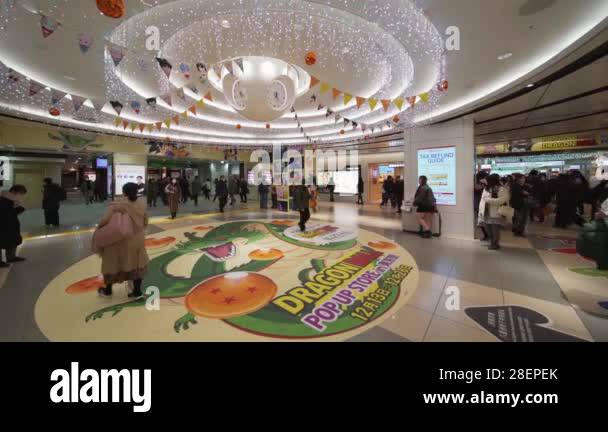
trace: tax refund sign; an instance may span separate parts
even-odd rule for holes
[[[456,206],[456,147],[442,147],[440,148],[420,149],[417,154],[418,164],[418,176],[426,176],[428,180],[428,185],[432,188],[438,205],[443,205]]]

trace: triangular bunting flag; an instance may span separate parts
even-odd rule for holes
[[[317,109],[320,110],[324,109],[326,107],[322,104],[319,104]]]
[[[356,104],[358,109],[359,108],[365,103],[366,99],[362,97],[358,97],[357,95],[356,100]]]
[[[143,133],[144,129],[145,129],[145,125],[143,124],[139,124],[139,127],[140,133]]]
[[[153,98],[150,98],[146,99],[146,102],[149,107],[153,109],[156,109],[157,104],[157,100],[154,96]]]
[[[129,124],[130,123],[126,120],[123,120],[122,125],[123,123],[123,129],[126,130],[126,129]]]
[[[199,100],[196,104],[196,107],[200,109],[203,109],[204,108],[204,104],[205,104],[203,99]]]
[[[160,122],[156,122],[155,124],[156,128],[160,131],[162,128],[162,124],[164,123]]]
[[[54,20],[54,19],[44,15],[42,15],[40,21],[40,25],[43,37],[46,38],[53,34],[61,25],[58,21]]]
[[[189,90],[195,94],[198,94],[199,92],[198,88],[195,86],[191,86],[190,85]]]
[[[244,68],[243,59],[241,58],[239,58],[235,60],[236,63],[242,74],[243,72],[244,74]]]
[[[108,48],[109,50],[110,55],[114,63],[115,67],[118,67],[125,55],[125,50],[124,48],[114,44],[110,44]]]
[[[320,80],[313,76],[309,77],[311,78],[310,83],[310,87],[308,88],[312,88],[314,87],[320,83]]]
[[[331,85],[327,83],[321,83],[320,92],[321,96],[322,95],[331,89]]]
[[[151,124],[149,124],[148,123],[147,128],[148,133],[152,133],[154,128],[155,127]],[[162,124],[161,125],[162,127]]]
[[[114,122],[114,126],[117,127],[119,126],[122,120],[121,118],[117,117],[116,118]]]
[[[172,70],[172,65],[166,59],[160,58],[156,58],[157,63],[158,61],[159,66],[169,80]]]
[[[351,121],[345,118],[344,121],[344,126],[347,126],[350,122]]]
[[[180,116],[176,115],[172,118],[173,123],[177,125],[179,125],[179,117]]]
[[[413,107],[416,103],[416,96],[409,96],[411,97],[407,97],[406,99],[410,106]]]
[[[356,130],[358,126],[358,123],[354,122],[352,122],[353,130]]]
[[[223,66],[225,67],[229,74],[233,74],[233,70],[232,61],[226,61]]]
[[[351,94],[345,93],[344,94],[344,105],[346,105],[352,100],[353,96]]]
[[[78,112],[86,100],[86,98],[79,96],[71,95],[71,97],[75,113],[76,112]]]
[[[39,93],[45,86],[42,84],[38,82],[31,80],[30,79],[29,94],[30,97],[35,95]]]
[[[335,123],[336,123],[342,118],[341,115],[337,114],[335,116]]]
[[[171,120],[172,119],[168,118],[165,120],[165,124],[167,128],[170,128],[171,124]]]
[[[213,99],[211,91],[208,91],[206,95],[205,94],[204,98],[210,101],[213,101]]]
[[[336,100],[339,95],[343,93],[339,90],[335,88],[332,88],[333,101],[334,100]]]
[[[124,105],[117,101],[110,101],[110,103],[118,115],[120,115]]]
[[[390,107],[391,103],[391,101],[386,99],[382,99],[381,102],[385,112],[387,112]]]
[[[368,105],[369,105],[371,110],[373,111],[377,105],[377,100],[373,98],[369,98],[371,99],[368,99]]]
[[[430,94],[427,92],[426,92],[419,95],[420,99],[425,103],[427,103],[429,100]]]
[[[22,80],[23,76],[19,73],[11,68],[8,68],[7,71],[8,75],[8,79],[13,83],[17,83]]]
[[[167,105],[172,106],[172,97],[170,93],[168,93],[160,96],[161,100],[163,100]]]
[[[375,131],[375,127],[371,127],[371,133],[373,134]]]
[[[137,127],[137,124],[134,122],[132,122],[130,126],[131,132],[134,132]]]
[[[396,107],[401,111],[404,103],[404,99],[401,97],[397,97],[393,102]]]
[[[104,100],[91,100],[92,104],[94,108],[97,112],[101,112],[106,104],[106,101]]]
[[[221,79],[222,75],[222,69],[221,65],[217,64],[214,64],[213,66],[213,70],[217,76]]]
[[[187,110],[185,111],[181,114],[184,119],[187,119],[188,117],[188,112]]]
[[[196,105],[194,105],[190,107],[189,110],[189,111],[195,115],[197,114],[196,107]]]
[[[184,90],[183,88],[179,88],[176,92],[176,96],[177,96],[184,101],[185,101],[185,95]]]
[[[361,127],[362,132],[365,132],[367,130],[367,126],[366,124],[362,124]]]
[[[57,105],[66,95],[66,93],[55,89],[52,89],[51,94],[51,101],[52,105]]]

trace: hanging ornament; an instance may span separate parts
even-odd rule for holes
[[[49,109],[49,113],[53,116],[57,117],[58,116],[62,113],[61,112],[59,108],[55,106],[54,106]]]
[[[117,101],[110,101],[110,103],[117,114],[119,117],[123,108],[123,104]]]
[[[445,80],[441,82],[437,85],[439,91],[444,92],[448,90],[449,86],[449,84],[447,80]]]
[[[48,17],[49,16],[42,15],[40,21],[40,25],[42,33],[44,38],[46,38],[53,34],[58,28],[61,24],[57,21],[52,18]]]
[[[40,92],[45,86],[42,84],[32,80],[30,80],[29,97],[33,96]]]
[[[79,33],[78,36],[78,41],[80,49],[83,54],[88,52],[91,47],[93,43],[93,37],[91,34],[87,33]]]
[[[156,58],[157,61],[160,67],[167,77],[169,79],[171,74],[172,68],[172,64],[165,59],[161,58]]]
[[[52,89],[51,94],[51,101],[52,105],[58,105],[61,100],[66,96],[66,93],[55,89]]]
[[[270,129],[271,127],[271,125],[267,123],[266,125],[266,129]]]
[[[150,98],[146,99],[146,102],[148,106],[152,109],[156,109],[157,104],[157,100],[154,96],[153,98]]]
[[[317,61],[317,54],[313,51],[311,51],[306,54],[305,59],[306,64],[310,66],[315,65]]]
[[[124,15],[125,9],[125,5],[124,0],[96,0],[97,6],[100,12],[107,16],[115,19],[120,18]]]
[[[239,130],[240,130],[242,126],[240,124],[236,124],[236,129]]]
[[[340,135],[344,135],[345,134],[345,130],[341,129],[343,130],[340,130]]]
[[[75,113],[76,112],[78,112],[86,100],[86,98],[84,97],[79,96],[71,95],[71,97]]]
[[[186,79],[189,79],[190,77],[190,68],[187,64],[183,63],[182,62],[179,66],[179,69]]]
[[[139,114],[141,109],[141,104],[139,101],[135,100],[134,100],[130,102],[131,109],[137,114]]]
[[[400,117],[397,115],[395,115],[392,119],[392,120],[394,123],[398,123],[400,121]]]
[[[115,67],[118,67],[125,55],[125,49],[122,47],[115,44],[110,44],[109,48],[109,52],[112,59],[114,63]]]

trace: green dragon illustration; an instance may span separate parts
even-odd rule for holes
[[[231,272],[259,272],[271,266],[280,259],[250,261],[227,272],[225,260],[237,254],[235,243],[239,240],[247,245],[262,240],[269,234],[273,235],[283,241],[306,248],[324,250],[348,250],[357,244],[356,240],[333,243],[324,246],[312,245],[298,242],[283,235],[285,227],[264,222],[256,221],[237,221],[223,224],[209,231],[202,237],[198,237],[196,233],[188,232],[183,233],[188,240],[180,243],[172,250],[162,255],[152,259],[148,266],[149,270],[143,282],[143,286],[154,286],[159,287],[161,299],[172,299],[185,297],[194,286],[212,277]],[[192,269],[190,277],[177,277],[168,273],[167,268],[172,262],[182,256],[196,252],[206,252],[198,258]],[[143,307],[148,299],[144,298],[103,308],[85,317],[87,322],[101,318],[107,314],[116,315],[126,308]],[[188,330],[190,325],[197,324],[195,316],[188,312],[174,323],[174,330],[178,333],[182,330]],[[323,267],[324,263],[319,260],[312,260],[312,268],[300,272],[299,278],[308,280],[310,272]]]

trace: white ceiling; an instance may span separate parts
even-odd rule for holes
[[[523,84],[542,71],[553,66],[607,26],[608,0],[418,0],[362,0],[307,0],[145,1],[160,5],[151,10],[141,0],[127,0],[127,17],[118,21],[100,15],[93,0],[17,0],[16,20],[0,31],[0,62],[50,87],[86,97],[120,100],[125,106],[122,118],[148,124],[184,111],[197,100],[192,93],[185,103],[178,102],[172,109],[160,103],[157,111],[143,110],[138,116],[127,107],[129,99],[156,96],[184,83],[174,74],[169,85],[150,54],[144,55],[145,27],[155,25],[161,29],[161,56],[171,60],[175,70],[182,61],[191,65],[200,60],[211,63],[243,55],[264,55],[277,57],[304,68],[307,72],[343,90],[366,97],[393,98],[404,92],[414,94],[433,88],[439,77],[437,43],[447,27],[458,26],[461,37],[461,50],[447,52],[448,92],[425,110],[416,106],[410,115],[416,119],[428,121],[456,115]],[[193,142],[244,145],[276,143],[297,144],[305,142],[291,113],[273,123],[271,129],[242,118],[224,102],[222,93],[212,90],[215,101],[177,127],[152,133],[135,131],[136,136],[166,137]],[[501,106],[478,114],[474,120],[481,121],[561,98],[565,91],[583,92],[605,79],[605,61],[589,67],[580,78],[569,77]],[[0,76],[0,109],[15,115],[50,121],[48,90],[32,98],[26,95],[28,85],[16,86]],[[309,98],[316,88],[294,105],[308,135],[329,141],[361,139],[361,131],[338,134],[342,126],[327,118]],[[559,119],[605,106],[605,98],[598,96],[579,106],[558,107],[495,122],[479,134]],[[99,117],[89,105],[74,119],[69,99],[62,101],[60,122],[66,125],[131,135],[131,131],[113,127],[114,115],[109,103]],[[328,106],[361,123],[383,123],[399,112],[394,105],[386,114],[380,105],[372,113],[368,107],[359,109],[332,100],[331,91],[323,97]],[[127,55],[116,72],[105,52],[103,41],[119,43],[138,55]],[[42,38],[38,22],[40,17],[26,10],[42,12],[66,24],[49,37]],[[79,32],[91,32],[96,42],[87,54],[80,53],[76,38]],[[407,83],[402,67],[408,55],[414,63],[414,81]],[[312,48],[320,58],[315,66],[305,65],[304,54]],[[507,51],[514,55],[502,62],[496,58]],[[218,25],[225,18],[231,23],[229,30]],[[426,14],[426,18],[411,8],[413,4]]]

